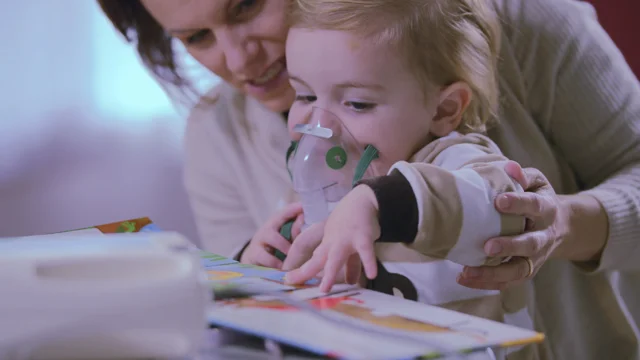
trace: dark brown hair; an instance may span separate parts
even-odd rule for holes
[[[164,89],[171,95],[176,95],[173,90],[177,90],[181,95],[197,95],[191,84],[181,73],[178,61],[178,55],[173,47],[172,37],[167,34],[162,27],[153,17],[139,0],[98,0],[99,5],[114,27],[123,35],[127,42],[135,44],[137,51],[144,66],[148,68]]]

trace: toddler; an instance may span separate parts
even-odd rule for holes
[[[455,278],[464,266],[497,265],[504,261],[529,261],[487,257],[482,248],[488,238],[523,233],[525,222],[523,217],[503,215],[495,211],[494,200],[498,193],[523,190],[504,170],[507,160],[493,142],[483,134],[488,123],[497,116],[498,90],[496,70],[500,35],[499,22],[488,0],[294,0],[291,12],[291,27],[286,46],[287,68],[297,98],[289,113],[289,128],[299,147],[289,161],[296,190],[303,196],[313,196],[330,208],[322,242],[307,263],[287,274],[288,282],[301,283],[323,272],[321,288],[328,292],[340,270],[347,268],[347,278],[355,278],[363,268],[370,288],[531,328],[522,288],[516,287],[500,292],[468,289],[457,284]],[[298,178],[304,165],[315,164],[318,175],[307,176],[303,185]],[[346,178],[356,186],[344,195],[336,188]],[[350,169],[333,177],[317,169],[323,162],[334,171]],[[309,207],[309,214],[323,211]],[[356,174],[353,179],[344,174]]]

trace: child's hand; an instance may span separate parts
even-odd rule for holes
[[[298,203],[289,205],[272,217],[269,221],[258,230],[249,244],[240,257],[240,261],[243,263],[258,265],[278,269],[282,268],[282,261],[275,257],[274,253],[275,249],[287,254],[291,245],[290,242],[280,235],[280,228],[289,221],[295,218],[299,218],[302,213],[302,206]]]
[[[315,250],[320,244],[324,235],[324,231],[326,222],[324,220],[323,222],[315,223],[311,225],[306,229],[294,235],[296,225],[293,226],[292,233],[293,241],[283,265],[282,270],[287,271],[299,268],[301,266],[311,258]]]
[[[339,272],[346,264],[346,274],[347,282],[351,283],[356,282],[360,277],[362,263],[367,278],[372,279],[377,275],[377,265],[374,248],[374,243],[380,236],[380,227],[378,219],[378,204],[372,189],[364,185],[360,185],[355,188],[340,201],[327,220],[322,241],[315,251],[311,259],[299,268],[288,273],[286,277],[286,282],[296,284],[302,283],[318,275],[324,268],[324,273],[320,287],[321,291],[328,292],[335,282]]]
[[[295,240],[291,246],[282,267],[283,272],[296,269],[312,258],[315,249],[320,245],[324,234],[325,222],[321,222],[312,225],[298,235],[300,236],[295,236]],[[342,283],[357,284],[363,287],[368,283],[361,273],[358,279],[352,274],[353,278],[347,279],[347,274],[346,267],[343,267],[336,278],[335,283]],[[321,278],[324,275],[322,270],[317,276]]]

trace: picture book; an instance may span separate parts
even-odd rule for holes
[[[542,341],[544,336],[539,333],[421,303],[415,302],[350,285],[338,285],[328,294],[322,293],[316,286],[320,281],[314,278],[302,286],[292,286],[284,283],[285,272],[276,269],[244,264],[226,257],[195,249],[201,258],[204,271],[213,291],[215,301],[208,311],[208,321],[213,326],[227,328],[272,340],[324,356],[343,359],[395,359],[436,358],[454,354],[468,353],[478,349],[514,347]],[[70,233],[81,235],[89,232],[106,234],[113,233],[151,231],[161,231],[149,218],[140,218],[71,231]],[[244,296],[223,296],[240,293]]]
[[[68,235],[79,235],[91,233],[97,234],[100,233],[104,234],[117,233],[128,233],[145,232],[162,231],[147,217],[139,218],[121,221],[100,225],[79,229],[62,232]]]
[[[314,279],[301,286],[293,286],[285,285],[283,280],[285,272],[274,269],[252,265],[242,264],[235,260],[219,255],[196,249],[209,280],[214,293],[238,289],[247,289],[252,292],[265,293],[276,291],[284,291],[308,287],[317,284],[318,280]],[[67,235],[104,234],[161,231],[149,218],[143,217],[84,228],[63,232]]]
[[[301,289],[278,296],[270,295],[220,301],[209,311],[209,321],[214,324],[304,349],[320,355],[342,359],[397,359],[436,358],[454,354],[466,353],[489,347],[512,347],[542,341],[543,335],[533,331],[526,330],[433,306],[423,304],[349,285],[338,286],[329,294],[322,294],[318,288]]]

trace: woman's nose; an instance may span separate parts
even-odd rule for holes
[[[221,32],[218,36],[218,40],[224,54],[227,67],[235,76],[246,78],[259,76],[261,74],[255,74],[256,69],[251,68],[258,62],[259,49],[259,45],[258,41],[252,39],[246,34],[238,30],[229,30]]]

